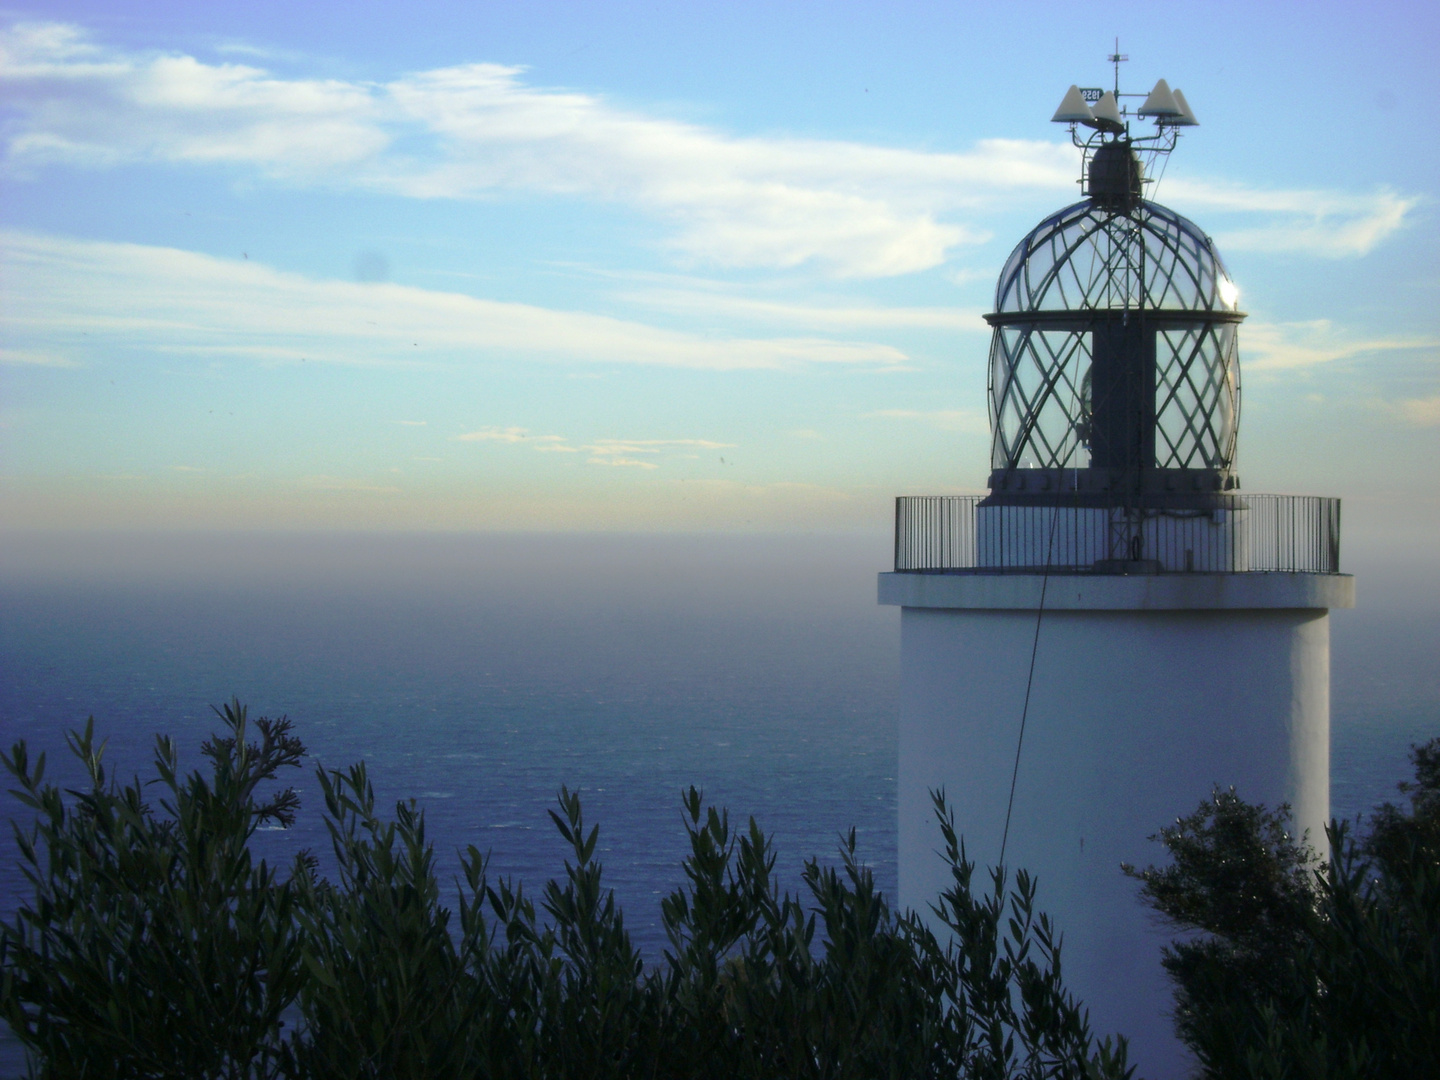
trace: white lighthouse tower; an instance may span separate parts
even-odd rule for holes
[[[1240,401],[1237,293],[1212,242],[1194,223],[1145,198],[1145,166],[1173,150],[1180,128],[1196,124],[1182,94],[1161,81],[1132,115],[1115,92],[1070,90],[1056,115],[1084,150],[1084,200],[1045,218],[1014,249],[996,285],[989,383],[992,454],[989,497],[903,497],[897,500],[894,572],[879,575],[879,602],[902,607],[898,846],[900,904],[923,912],[947,884],[929,792],[943,787],[973,860],[1026,868],[1039,878],[1039,902],[1063,931],[1066,984],[1087,1004],[1096,1031],[1127,1034],[1142,1075],[1160,1080],[1187,1075],[1191,1064],[1168,1019],[1172,993],[1159,959],[1170,934],[1140,902],[1120,863],[1149,864],[1164,855],[1148,838],[1222,785],[1273,807],[1287,802],[1312,843],[1322,844],[1329,813],[1329,608],[1353,606],[1353,579],[1339,573],[1339,500],[1242,493],[1234,465]]]

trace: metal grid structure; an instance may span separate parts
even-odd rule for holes
[[[1066,573],[1124,572],[1115,566],[1134,554],[1161,572],[1278,572],[1335,574],[1340,572],[1340,500],[1326,497],[1254,494],[1229,496],[1226,507],[1205,511],[1134,510],[1077,506],[982,506],[982,496],[910,496],[896,499],[894,570],[901,572]],[[1126,550],[1137,534],[1146,537],[1142,550]],[[1125,538],[1121,550],[1115,547],[1117,535]]]
[[[1103,323],[1139,321],[1154,333],[1156,354],[1155,467],[1227,470],[1233,465],[1240,404],[1236,292],[1211,241],[1196,225],[1163,206],[1143,201],[1126,213],[1085,200],[1046,218],[1020,242],[1008,260],[997,284],[989,384],[993,469],[1084,468],[1090,464],[1091,362],[1094,330]]]
[[[1168,467],[1229,470],[1234,460],[1239,408],[1239,375],[1236,323],[1207,322],[1188,326],[1169,326],[1157,330],[1157,355],[1162,361],[1157,368],[1156,418],[1156,457]]]

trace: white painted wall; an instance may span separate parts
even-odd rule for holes
[[[1121,861],[1142,865],[1163,861],[1163,849],[1146,838],[1198,805],[1215,785],[1234,786],[1245,800],[1294,806],[1298,824],[1320,845],[1329,812],[1329,622],[1326,608],[1155,607],[1151,598],[1145,610],[1046,610],[1043,619],[1006,862],[1038,875],[1040,908],[1052,915],[1065,935],[1063,962],[1067,985],[1089,1006],[1095,1031],[1127,1033],[1141,1074],[1156,1080],[1187,1075],[1190,1063],[1169,1024],[1170,988],[1160,966],[1160,948],[1172,935],[1136,900],[1136,884],[1119,871]],[[1036,610],[903,608],[898,820],[900,905],[925,912],[947,882],[928,790],[943,786],[972,858],[983,866],[998,859],[1036,619]],[[1089,577],[1086,589],[1106,591],[1105,580]],[[1117,596],[1134,585],[1114,577]]]

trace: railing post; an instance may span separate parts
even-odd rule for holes
[[[898,572],[905,568],[901,565],[901,542],[902,522],[901,507],[903,497],[896,497],[895,501],[894,516],[893,561],[893,569]]]

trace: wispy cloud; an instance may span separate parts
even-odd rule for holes
[[[619,455],[609,456],[595,455],[588,459],[588,463],[602,466],[625,467],[636,467],[648,470],[658,469],[658,465],[652,461],[630,458]]]
[[[1381,188],[1367,194],[1350,194],[1314,189],[1263,190],[1236,184],[1177,179],[1166,183],[1166,196],[1181,205],[1263,217],[1262,223],[1218,230],[1216,240],[1222,250],[1244,250],[1308,254],[1331,258],[1363,256],[1400,228],[1421,200]]]
[[[128,52],[99,45],[77,27],[49,22],[11,25],[0,44],[0,61],[12,122],[5,152],[13,167],[51,162],[98,166],[130,161],[245,164],[275,179],[356,186],[419,198],[467,198],[508,191],[582,197],[633,205],[668,218],[676,229],[668,244],[677,255],[723,266],[788,267],[814,261],[843,276],[875,277],[909,272],[939,264],[951,248],[989,238],[984,227],[940,218],[948,209],[1006,198],[1017,189],[1062,189],[1074,178],[1074,150],[1044,141],[988,140],[963,153],[934,153],[830,140],[736,137],[705,127],[618,108],[595,95],[528,85],[522,68],[481,62],[422,72],[382,84],[277,77],[262,68],[238,63],[208,63],[188,55]]]
[[[74,360],[46,350],[0,348],[0,363],[15,365],[26,365],[56,367],[73,367],[78,366]]]
[[[942,307],[886,307],[856,302],[802,303],[759,299],[730,290],[695,288],[647,288],[623,292],[622,298],[640,306],[686,314],[717,316],[765,323],[823,328],[870,329],[933,329],[990,334],[981,311]]]
[[[530,438],[528,429],[517,427],[499,428],[492,427],[462,434],[456,437],[459,441],[518,443]],[[557,436],[543,437],[553,439],[560,438]]]
[[[479,62],[415,73],[385,83],[282,77],[250,64],[107,47],[72,24],[21,22],[0,31],[0,80],[6,102],[5,156],[12,170],[52,163],[97,167],[132,161],[243,166],[282,182],[356,187],[414,198],[476,198],[511,192],[600,200],[637,207],[670,223],[669,249],[680,258],[718,266],[785,268],[813,262],[842,277],[883,277],[935,267],[954,249],[989,239],[987,221],[995,208],[1029,192],[1072,192],[1078,160],[1073,146],[1047,141],[986,139],[961,152],[935,152],[836,140],[742,136],[616,106],[596,94],[530,85],[521,67]],[[1362,196],[1316,190],[1265,190],[1174,178],[1164,188],[1180,202],[1259,218],[1224,235],[1227,245],[1342,256],[1364,254],[1403,224],[1417,200],[1385,189]],[[222,53],[263,56],[225,45]]]
[[[1427,427],[1440,426],[1440,394],[1432,397],[1407,399],[1394,403],[1394,412],[1405,422],[1411,425]]]
[[[1241,335],[1242,370],[1260,372],[1304,369],[1379,353],[1440,348],[1440,339],[1413,337],[1356,337],[1326,319],[1301,322],[1269,323],[1247,321]]]
[[[537,451],[562,452],[578,452],[577,448],[566,445],[567,441],[563,435],[531,435],[528,429],[519,427],[508,427],[504,428],[490,427],[462,434],[456,437],[459,441],[476,442],[497,442],[509,444],[525,443]]]
[[[62,161],[86,165],[108,165],[137,159],[193,163],[241,163],[253,165],[274,176],[315,177],[371,159],[391,141],[379,121],[374,94],[364,86],[331,80],[278,79],[260,69],[237,64],[207,64],[186,55],[132,54],[99,46],[77,27],[52,23],[23,23],[10,27],[0,39],[0,70],[11,113],[19,115],[7,141],[7,157],[18,163]]]
[[[581,448],[591,455],[587,460],[591,464],[649,469],[658,468],[657,464],[645,457],[681,451],[730,449],[737,444],[701,439],[627,439],[607,438],[598,440]]]
[[[659,467],[655,458],[678,453],[693,457],[696,450],[714,450],[731,448],[736,444],[703,439],[637,439],[603,438],[581,445],[571,445],[567,437],[559,435],[534,436],[525,427],[490,427],[456,436],[461,441],[512,444],[527,444],[537,451],[588,454],[587,463],[604,466],[631,467],[652,470]]]
[[[246,358],[263,363],[322,362],[356,364],[465,363],[482,356],[732,370],[840,363],[883,367],[903,362],[907,356],[892,345],[814,337],[713,337],[662,329],[633,321],[397,285],[314,279],[275,270],[253,261],[229,260],[169,248],[75,240],[15,231],[0,231],[0,260],[7,274],[7,307],[0,320],[11,342],[42,341],[46,349],[16,348],[16,362],[68,363],[101,342],[206,358]]]
[[[668,449],[678,448],[723,449],[733,447],[737,444],[700,439],[601,439],[586,448],[597,452],[658,453]]]

